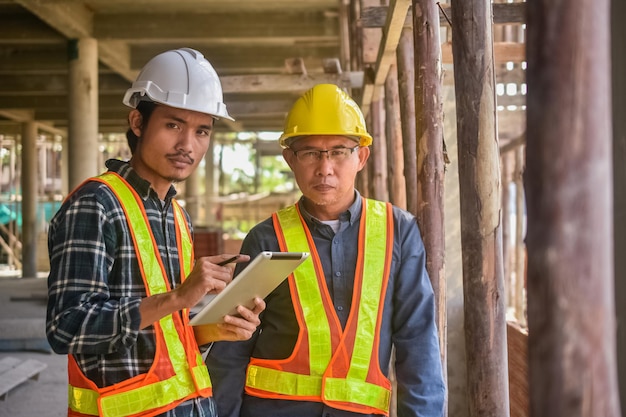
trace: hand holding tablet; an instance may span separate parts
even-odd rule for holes
[[[303,262],[311,255],[307,252],[274,252],[264,251],[254,258],[244,270],[217,295],[206,295],[210,300],[190,321],[190,325],[202,325],[222,322],[225,315],[237,315],[237,305],[243,305],[251,309],[254,307],[254,297],[264,298],[282,282]],[[234,259],[221,262],[226,263],[234,261]]]

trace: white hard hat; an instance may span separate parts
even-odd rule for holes
[[[150,60],[143,68],[135,81],[124,96],[123,103],[135,109],[140,101],[151,101],[177,108],[195,111],[211,115],[218,118],[234,120],[227,112],[226,106],[223,102],[223,95],[220,81],[217,74],[212,66],[204,57],[202,53],[190,48],[182,48],[161,53]]]

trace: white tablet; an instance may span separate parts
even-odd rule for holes
[[[223,315],[237,315],[236,307],[242,305],[252,309],[254,305],[254,298],[259,297],[263,299],[291,274],[296,268],[311,255],[307,252],[275,252],[265,251],[256,256],[218,295],[207,295],[203,301],[204,305],[190,321],[190,325],[200,325],[223,322]]]

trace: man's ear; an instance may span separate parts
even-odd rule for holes
[[[128,119],[129,121],[129,127],[132,131],[137,137],[141,137],[142,130],[143,124],[143,118],[141,114],[138,110],[134,109],[129,113]]]
[[[361,147],[358,149],[359,163],[359,171],[362,170],[366,163],[370,155],[370,148],[366,146],[365,147]]]

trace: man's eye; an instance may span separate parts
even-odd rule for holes
[[[334,149],[329,151],[331,157],[335,157],[342,156],[344,155],[345,151],[344,149]]]
[[[313,151],[305,151],[301,152],[302,157],[305,158],[313,158],[317,157],[318,153],[318,151],[317,151],[311,150]]]

